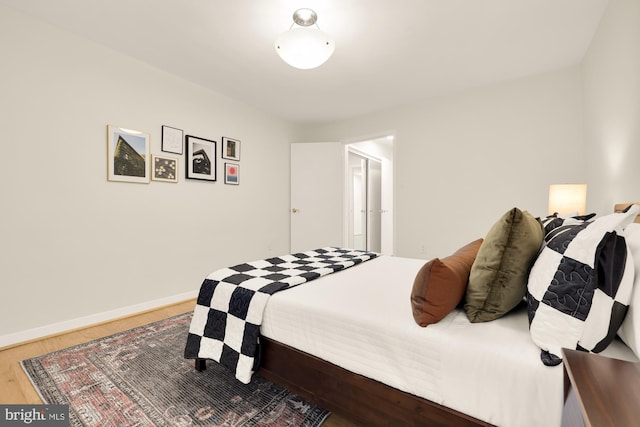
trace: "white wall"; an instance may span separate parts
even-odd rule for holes
[[[1,213],[0,228],[2,251],[0,258],[0,336],[198,290],[203,277],[214,269],[243,261],[289,252],[289,146],[293,129],[290,124],[102,47],[0,6],[0,126],[2,138],[2,166],[0,170]],[[221,135],[241,139],[240,186],[223,184],[223,162],[218,157],[218,182],[185,181],[182,157],[179,183],[130,184],[107,181],[107,123],[151,133],[151,153],[160,153],[162,124],[177,127],[189,134],[220,141]]]
[[[640,202],[640,0],[611,0],[584,61],[584,101],[585,128],[588,168],[589,172],[587,206],[590,211],[611,212],[614,203]]]
[[[577,67],[426,100],[420,103],[330,125],[305,128],[299,140],[354,140],[360,135],[395,133],[396,255],[427,258],[448,255],[457,248],[479,237],[484,237],[489,228],[504,212],[515,206],[538,215],[546,215],[549,183],[586,180],[583,126],[582,122],[582,92],[581,69]]]
[[[640,170],[636,164],[640,149],[640,3],[636,0],[611,0],[583,64],[564,70],[426,100],[421,103],[324,126],[295,129],[284,122],[121,55],[35,21],[0,5],[0,120],[4,163],[0,171],[0,235],[2,246],[0,261],[0,335],[196,290],[204,274],[222,265],[289,251],[288,141],[350,141],[366,139],[368,135],[395,134],[396,255],[427,258],[446,255],[472,239],[483,236],[499,215],[514,205],[540,216],[546,213],[548,184],[564,182],[588,182],[588,210],[608,213],[615,202],[640,201]],[[106,124],[112,124],[151,132],[152,152],[160,151],[160,129],[163,124],[182,128],[187,133],[218,140],[223,135],[242,139],[241,184],[237,187],[198,182],[135,184],[106,182]]]

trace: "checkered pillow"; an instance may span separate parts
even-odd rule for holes
[[[561,226],[574,225],[578,225],[583,223],[594,218],[596,214],[592,213],[587,215],[577,216],[563,217],[558,215],[558,213],[554,213],[541,220],[544,231],[545,236],[549,235],[553,229]]]
[[[625,213],[616,213],[585,221],[573,219],[546,229],[545,244],[530,273],[527,294],[531,338],[541,349],[541,359],[545,365],[553,366],[561,362],[560,351],[563,347],[599,353],[614,339],[627,311],[633,285],[634,273],[633,261],[622,230],[637,216],[640,207],[636,206]]]

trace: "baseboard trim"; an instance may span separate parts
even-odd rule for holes
[[[0,350],[17,345],[38,339],[110,321],[181,302],[197,297],[198,291],[192,291],[184,293],[120,308],[91,315],[59,322],[44,326],[17,332],[0,336]]]

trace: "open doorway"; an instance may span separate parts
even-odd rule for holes
[[[360,154],[349,149],[348,154],[348,179],[350,191],[349,200],[349,247],[356,249],[381,252],[381,225],[382,210],[381,201],[381,161]]]
[[[347,152],[346,161],[347,165],[346,194],[348,203],[345,203],[346,237],[349,247],[378,252],[389,255],[394,254],[393,197],[393,146],[394,140],[392,136],[386,136],[369,140],[346,144]]]

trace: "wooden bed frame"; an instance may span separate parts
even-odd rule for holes
[[[640,205],[640,202],[634,202],[636,203],[631,203],[615,204],[614,207],[614,212],[623,212],[625,209],[634,204]],[[639,215],[635,218],[634,222],[639,223],[640,223],[640,215]]]
[[[351,372],[321,359],[270,339],[261,337],[262,366],[257,373],[271,381],[330,411],[335,412],[359,425],[376,427],[417,426],[443,427],[492,426],[487,423],[419,397],[398,390],[379,382]],[[206,360],[196,358],[195,365],[198,371],[206,370]]]

